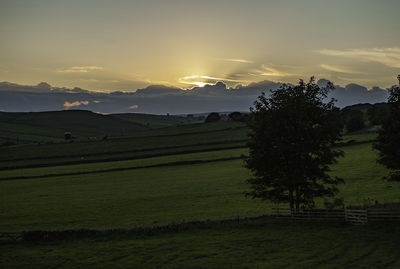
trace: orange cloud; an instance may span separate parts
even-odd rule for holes
[[[66,109],[70,109],[68,108],[84,105],[88,105],[89,103],[89,101],[77,101],[71,102],[66,101],[65,103],[64,101],[63,107]]]

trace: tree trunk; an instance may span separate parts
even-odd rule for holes
[[[294,198],[293,191],[291,188],[289,191],[289,195],[290,209],[293,214],[294,211]]]
[[[296,213],[300,212],[299,211],[300,203],[300,197],[301,199],[300,195],[299,186],[296,186],[296,197],[295,201],[296,205]]]

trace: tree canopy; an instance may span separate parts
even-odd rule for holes
[[[364,116],[362,111],[360,110],[362,109],[352,108],[346,108],[341,111],[342,117],[343,120],[347,131],[350,132],[358,131],[364,128],[365,128]]]
[[[329,165],[334,164],[337,157],[343,155],[341,151],[332,148],[336,141],[340,139],[343,127],[340,117],[339,109],[334,106],[334,100],[326,101],[328,92],[333,89],[333,83],[328,83],[326,87],[320,87],[316,85],[313,76],[307,84],[302,79],[296,86],[284,85],[272,92],[268,98],[264,93],[255,101],[254,106],[251,110],[252,116],[249,125],[250,129],[248,146],[249,154],[245,161],[245,166],[252,171],[253,177],[246,181],[252,186],[247,195],[265,200],[270,200],[276,203],[289,203],[292,210],[298,210],[302,207],[314,207],[314,197],[332,197],[338,192],[337,185],[345,180],[335,177],[331,177],[328,172],[330,171]]]
[[[375,149],[379,150],[378,162],[382,164],[388,168],[392,170],[387,178],[390,180],[400,181],[400,87],[392,87],[389,91],[388,103],[389,107],[389,113],[388,117],[383,124],[378,136],[377,141],[374,145]]]
[[[221,115],[220,117],[219,113],[213,112],[209,114],[208,114],[207,118],[205,120],[206,123],[215,122],[220,121],[221,119]]]

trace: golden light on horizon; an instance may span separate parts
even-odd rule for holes
[[[348,2],[345,9],[336,1],[327,1],[323,4],[311,3],[306,4],[299,1],[267,1],[235,2],[224,0],[213,2],[212,10],[201,1],[169,1],[167,5],[161,1],[101,1],[95,7],[87,1],[57,1],[51,4],[41,0],[42,4],[24,5],[11,0],[3,1],[0,11],[0,34],[5,37],[1,44],[2,56],[0,63],[0,81],[34,85],[42,81],[62,87],[78,87],[89,90],[110,91],[134,91],[152,84],[162,84],[177,87],[201,87],[221,81],[230,86],[266,80],[294,83],[300,78],[305,78],[313,75],[331,80],[338,84],[361,83],[365,86],[391,87],[393,72],[398,73],[400,54],[397,11],[400,1],[390,1],[384,5],[378,2],[365,5],[371,7],[360,12],[360,0]],[[290,14],[285,21],[281,20],[281,14]],[[371,24],[371,18],[375,18],[373,27],[365,27]],[[326,15],[326,9],[333,11]],[[319,14],[325,14],[322,21]],[[340,21],[336,14],[341,14]]]
[[[178,82],[182,84],[189,85],[193,85],[199,87],[203,87],[206,85],[212,85],[220,81],[227,83],[225,82],[239,83],[240,81],[232,79],[220,77],[216,77],[204,75],[193,75],[189,76],[186,76],[178,79]]]

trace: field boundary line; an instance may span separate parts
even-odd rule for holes
[[[58,159],[78,157],[89,157],[94,156],[109,155],[129,153],[136,153],[152,151],[172,149],[177,149],[197,146],[220,145],[237,143],[246,142],[248,141],[245,139],[239,139],[241,140],[218,141],[207,143],[202,143],[190,144],[175,146],[166,146],[162,147],[146,148],[134,150],[113,151],[109,152],[100,152],[85,154],[81,154],[59,155],[54,155],[44,156],[25,158],[17,158],[6,160],[0,160],[0,162],[25,161],[35,160]]]
[[[196,153],[208,152],[213,151],[221,151],[226,150],[246,148],[246,146],[237,146],[225,147],[213,148],[197,150],[190,150],[175,152],[169,152],[161,154],[151,154],[135,156],[117,157],[112,157],[103,159],[83,160],[76,160],[60,162],[55,163],[43,164],[24,165],[18,166],[0,167],[0,171],[12,170],[30,168],[52,167],[57,166],[61,166],[81,164],[86,164],[104,162],[109,162],[120,161],[131,160],[146,159],[150,158],[167,156],[187,154]]]
[[[129,167],[114,168],[101,170],[88,171],[76,172],[67,173],[53,174],[48,174],[32,176],[26,176],[10,177],[0,178],[0,181],[17,180],[32,179],[36,179],[54,177],[70,176],[90,174],[105,173],[123,171],[142,169],[151,168],[161,167],[176,166],[190,165],[217,162],[219,162],[242,159],[242,157],[229,157],[227,158],[223,158],[207,160],[180,161],[150,165],[139,166]]]

